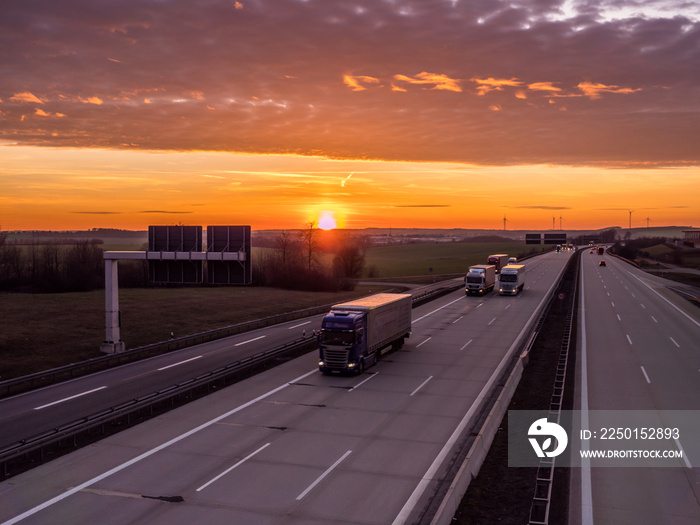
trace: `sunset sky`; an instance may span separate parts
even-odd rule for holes
[[[146,228],[156,224],[250,224],[254,229],[299,228],[326,212],[342,227],[502,228],[505,215],[508,229],[545,229],[561,222],[564,230],[627,226],[632,209],[632,226],[700,225],[700,4],[693,0],[240,0],[236,1],[152,0],[12,0],[3,2],[0,23],[0,229]]]

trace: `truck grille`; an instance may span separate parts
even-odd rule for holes
[[[329,368],[334,368],[343,369],[347,366],[348,360],[349,350],[341,348],[324,348],[325,365]]]

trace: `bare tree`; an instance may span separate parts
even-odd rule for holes
[[[305,229],[301,230],[302,240],[304,248],[308,270],[312,270],[313,265],[316,261],[318,252],[318,242],[317,235],[318,231],[317,226],[317,221],[311,221]]]
[[[356,279],[360,277],[364,269],[365,261],[365,257],[360,247],[356,243],[346,244],[342,246],[333,260],[333,267],[334,273],[337,277],[345,279]]]

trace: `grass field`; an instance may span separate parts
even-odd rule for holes
[[[125,289],[120,291],[120,308],[122,315],[122,338],[128,349],[169,339],[171,331],[177,336],[183,336],[273,315],[338,302],[347,298],[368,295],[380,290],[380,285],[370,287],[360,286],[352,293],[322,293],[298,292],[259,287]],[[99,348],[105,336],[105,314],[104,291],[80,293],[46,294],[0,294],[0,317],[3,321],[3,328],[0,332],[0,381],[67,364],[101,356]]]
[[[489,255],[505,253],[511,256],[520,257],[530,252],[531,246],[521,242],[505,242],[501,243],[441,243],[407,244],[377,247],[372,247],[367,251],[366,260],[366,273],[370,272],[375,277],[389,278],[393,277],[419,275],[462,274],[466,272],[470,265],[486,263]]]
[[[360,286],[352,293],[325,293],[299,292],[259,287],[201,287],[120,289],[120,307],[122,318],[122,339],[129,348],[169,339],[171,331],[178,337],[277,314],[335,302],[380,291],[378,285]],[[0,333],[0,381],[6,379],[100,356],[99,347],[104,338],[105,322],[104,290],[94,292],[50,294],[0,294],[0,317],[3,321],[3,329]],[[410,244],[370,248],[367,254],[367,267],[377,277],[389,279],[405,276],[436,276],[442,274],[464,274],[469,265],[487,262],[488,254],[503,253],[519,256],[530,250],[523,242],[506,243],[442,243]]]

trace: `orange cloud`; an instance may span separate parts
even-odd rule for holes
[[[103,100],[98,97],[94,96],[86,99],[84,98],[80,98],[80,101],[84,103],[97,105],[101,105],[103,104]]]
[[[453,79],[443,74],[430,73],[426,72],[421,72],[413,77],[409,77],[404,75],[394,75],[394,79],[414,84],[435,84],[431,89],[440,90],[447,90],[457,92],[463,92],[459,84],[460,79]]]
[[[598,83],[582,82],[577,86],[584,94],[592,99],[597,99],[601,97],[601,93],[612,93],[627,94],[639,91],[642,89],[620,88],[616,85],[606,85]]]
[[[528,84],[528,89],[535,91],[541,91],[562,92],[561,88],[554,86],[552,82],[538,82],[534,83]]]
[[[35,109],[35,113],[37,116],[48,117],[55,117],[59,118],[66,117],[66,115],[61,113],[53,113],[46,112],[38,108]]]
[[[379,79],[373,77],[365,76],[344,75],[343,80],[346,85],[352,88],[353,91],[363,91],[367,89],[367,88],[360,84],[363,83],[379,83]]]
[[[503,89],[503,87],[515,87],[522,86],[523,83],[514,78],[510,79],[495,79],[490,77],[486,79],[472,78],[474,79],[470,79],[480,85],[477,88],[478,95],[484,95],[491,91],[499,91]]]
[[[18,93],[9,98],[11,100],[17,102],[29,102],[42,104],[45,103],[30,92],[21,92],[23,93]]]

